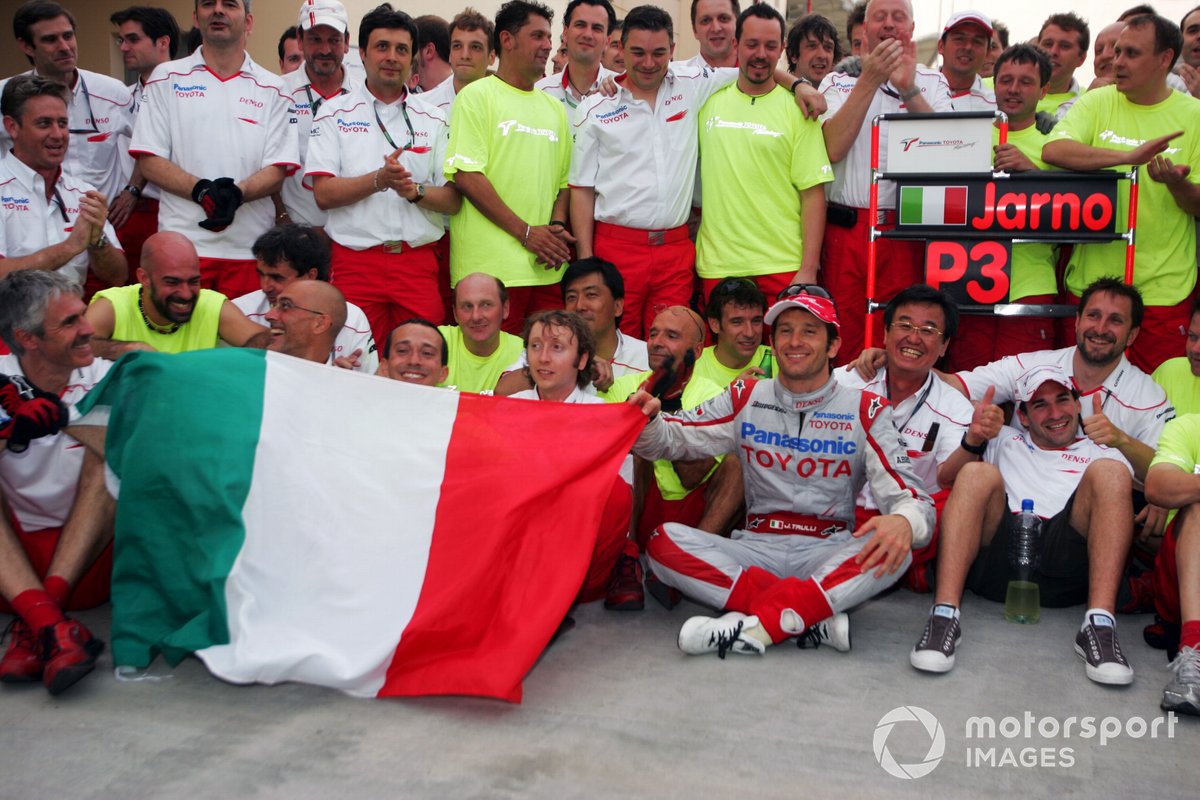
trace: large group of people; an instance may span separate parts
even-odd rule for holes
[[[646,591],[670,609],[685,596],[722,613],[686,620],[677,640],[685,653],[758,654],[783,641],[850,650],[850,610],[896,584],[934,599],[909,661],[919,671],[946,672],[956,664],[964,590],[999,601],[1012,572],[1007,553],[1024,500],[1044,520],[1036,579],[1046,606],[1086,606],[1074,646],[1091,680],[1123,686],[1134,679],[1116,632],[1117,613],[1157,613],[1144,635],[1174,658],[1162,707],[1200,715],[1200,316],[1195,219],[1200,205],[1200,8],[1176,24],[1139,5],[1095,35],[1095,80],[1086,90],[1074,76],[1089,54],[1090,24],[1072,12],[1050,14],[1033,42],[1008,44],[1008,29],[977,10],[953,14],[938,37],[939,68],[918,64],[909,0],[871,0],[854,8],[845,32],[816,14],[788,23],[767,4],[692,0],[697,57],[676,61],[674,20],[663,8],[642,4],[619,20],[608,0],[571,0],[555,39],[553,11],[531,0],[506,1],[492,20],[468,7],[448,21],[379,5],[354,25],[339,0],[305,0],[279,43],[279,76],[250,59],[251,0],[195,0],[193,49],[167,10],[134,5],[110,19],[133,85],[78,67],[74,16],[53,0],[30,0],[15,11],[13,34],[33,69],[3,81],[0,175],[0,419],[0,610],[13,613],[0,681],[39,681],[58,694],[91,670],[103,645],[65,612],[105,601],[115,514],[99,456],[67,426],[68,411],[124,353],[252,346],[397,382],[548,402],[634,404],[648,419],[609,496],[579,602],[602,599],[611,610],[641,610]],[[1123,242],[1015,244],[1009,303],[1076,305],[1073,319],[963,314],[944,291],[926,284],[922,244],[873,234],[897,225],[896,189],[884,180],[872,206],[872,120],[882,114],[1003,111],[1008,138],[993,138],[995,171],[1140,169],[1133,283]]]

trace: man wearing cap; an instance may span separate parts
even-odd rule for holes
[[[942,58],[941,72],[947,81],[954,112],[995,111],[996,101],[993,92],[984,85],[979,73],[988,52],[991,39],[994,33],[990,18],[978,11],[963,11],[954,15],[946,22],[937,46],[937,52]]]
[[[444,114],[408,91],[407,84],[418,34],[415,24],[407,14],[380,6],[363,17],[357,34],[367,76],[365,83],[323,104],[315,119],[305,171],[318,205],[327,210],[326,232],[332,240],[332,282],[366,313],[376,340],[383,340],[401,320],[417,317],[440,323],[445,315],[435,246],[444,234],[443,215],[458,212],[461,196],[442,174],[448,131]]]
[[[851,361],[863,347],[866,322],[865,290],[867,283],[872,122],[877,115],[907,112],[940,112],[953,110],[946,79],[941,73],[917,66],[911,3],[907,0],[870,0],[865,17],[865,47],[861,75],[835,71],[826,76],[820,87],[829,105],[823,118],[823,135],[835,178],[829,196],[821,258],[823,283],[837,301],[843,324],[840,359]],[[876,243],[876,301],[887,301],[903,288],[923,281],[924,246],[899,240],[879,239]],[[894,226],[895,187],[883,181],[879,187],[877,225],[884,229]],[[887,142],[889,127],[885,122],[880,128],[881,142]],[[886,148],[880,154],[880,169],[887,169]]]
[[[297,26],[299,43],[304,59],[302,67],[283,76],[284,85],[292,100],[292,115],[295,120],[301,164],[306,164],[310,135],[314,120],[326,102],[350,92],[356,85],[355,76],[342,65],[347,48],[348,18],[344,6],[337,0],[313,0],[302,5]],[[320,228],[326,223],[327,212],[318,207],[313,191],[303,185],[305,170],[297,170],[284,181],[281,197],[289,221]]]
[[[199,254],[204,286],[233,297],[257,289],[256,267],[250,251],[253,241],[273,224],[275,213],[271,195],[279,190],[286,175],[301,166],[295,127],[288,112],[292,102],[280,78],[249,59],[245,46],[254,22],[246,0],[196,4],[193,23],[201,32],[203,45],[186,58],[160,64],[147,82],[129,153],[139,160],[143,175],[161,188],[159,230],[181,233],[193,241]]]
[[[1039,585],[1041,605],[1059,608],[1086,602],[1088,607],[1075,640],[1075,651],[1085,661],[1087,678],[1103,684],[1127,685],[1134,675],[1120,647],[1115,628],[1116,601],[1133,532],[1132,483],[1135,473],[1117,450],[1096,444],[1079,431],[1080,401],[1070,377],[1057,365],[1048,364],[1031,369],[1020,377],[1014,397],[1023,430],[1001,426],[1002,414],[993,402],[995,391],[988,389],[961,441],[963,457],[952,461],[943,478],[954,486],[942,516],[934,604],[923,632],[909,659],[918,670],[940,673],[954,668],[956,647],[961,639],[959,607],[965,587],[994,602],[1004,602],[1009,580],[1017,577],[1010,566],[1010,539],[1017,534],[1017,516],[1024,500],[1033,500],[1035,513],[1044,520],[1032,580]],[[1135,475],[1140,480],[1146,476],[1144,465]]]
[[[850,650],[849,620],[845,612],[896,582],[910,561],[912,547],[927,543],[935,521],[932,502],[920,489],[892,419],[891,406],[883,397],[842,387],[831,375],[830,362],[840,346],[836,308],[822,290],[804,289],[772,305],[764,320],[771,326],[778,373],[773,380],[738,380],[719,396],[688,412],[652,417],[635,445],[633,453],[649,458],[691,458],[733,451],[741,464],[747,508],[746,527],[726,539],[672,522],[657,528],[647,547],[648,562],[658,579],[705,604],[729,612],[719,618],[693,617],[682,626],[678,642],[683,652],[763,654],[766,646],[798,635],[801,646],[827,643],[842,651]],[[883,513],[854,528],[854,498],[868,481]],[[630,400],[652,414],[658,401],[641,391]]]
[[[1052,131],[1042,151],[1045,162],[1071,170],[1122,169],[1143,165],[1148,180],[1138,181],[1136,245],[1132,282],[1141,292],[1146,305],[1146,325],[1130,352],[1130,361],[1150,373],[1163,361],[1176,355],[1186,329],[1197,276],[1196,217],[1200,212],[1200,186],[1195,181],[1200,172],[1200,101],[1167,86],[1167,77],[1182,48],[1182,37],[1176,24],[1156,15],[1141,15],[1130,18],[1118,39],[1119,59],[1115,66],[1116,84],[1082,95]],[[1125,276],[1127,250],[1123,241],[1079,243],[1074,248],[1063,279],[1070,296],[1076,296],[1084,286],[1102,276]],[[1117,229],[1125,228],[1128,186],[1118,188]]]
[[[719,283],[710,293],[705,310],[709,330],[716,344],[705,348],[696,364],[696,374],[725,387],[741,376],[773,377],[771,349],[762,343],[763,317],[767,309],[767,299],[752,280],[745,278],[729,278]]]

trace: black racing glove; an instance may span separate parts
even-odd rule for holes
[[[201,227],[211,231],[218,232],[223,230],[233,223],[235,214],[242,203],[243,193],[232,178],[224,177],[214,180],[202,179],[195,184],[192,191],[192,199],[200,205],[207,218],[199,223]]]
[[[56,434],[67,422],[70,416],[67,407],[57,395],[37,389],[20,376],[0,375],[0,405],[3,409],[3,419],[0,423],[0,439],[8,440],[8,449],[15,453],[23,452],[33,439]]]

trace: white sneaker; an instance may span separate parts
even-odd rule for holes
[[[848,614],[839,612],[821,622],[809,627],[796,638],[797,646],[802,649],[815,649],[824,644],[831,646],[839,652],[849,652],[851,648],[850,625]]]
[[[1184,647],[1170,665],[1174,675],[1163,691],[1161,706],[1164,710],[1176,711],[1193,715],[1200,715],[1200,650],[1190,647]]]
[[[690,655],[698,655],[715,652],[723,659],[727,651],[743,654],[753,654],[762,655],[765,651],[765,645],[756,638],[749,636],[746,632],[759,626],[759,618],[736,612],[730,612],[718,618],[699,616],[688,619],[681,628],[678,638],[678,646],[684,652]]]

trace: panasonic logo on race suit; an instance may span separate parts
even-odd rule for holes
[[[857,443],[853,440],[846,441],[841,435],[835,439],[795,437],[779,432],[760,429],[752,423],[744,422],[741,429],[741,436],[756,443],[791,449],[801,453],[841,455],[854,455],[857,450]]]

